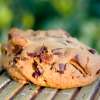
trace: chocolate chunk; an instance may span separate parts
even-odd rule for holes
[[[37,55],[37,53],[35,52],[31,52],[33,53],[28,53],[27,52],[28,56],[32,57],[36,57]]]
[[[21,53],[23,49],[22,46],[18,45],[15,45],[15,47],[13,51],[16,55],[22,54]]]
[[[40,56],[40,60],[41,62],[50,63],[52,60],[52,55],[48,54],[41,54]]]
[[[34,63],[32,65],[33,68],[37,68],[38,64],[35,60]]]
[[[63,74],[65,69],[66,69],[66,64],[60,63],[59,65],[59,69],[60,70],[56,71],[60,73]]]
[[[42,53],[47,53],[48,51],[46,46],[42,46],[39,51],[40,55]]]
[[[13,67],[17,62],[19,58],[20,60],[20,57],[16,56],[13,58]]]
[[[52,49],[52,53],[55,55],[62,55],[62,52],[58,50],[61,50],[63,48],[55,48],[57,49]]]
[[[32,76],[35,78],[38,78],[41,74],[41,72],[39,70],[35,70],[37,71],[33,72]]]
[[[43,46],[42,46],[39,51],[31,53],[28,53],[28,56],[33,57],[38,57],[40,60],[40,62],[46,62],[44,61],[48,62],[50,60],[51,56],[52,55],[48,55],[47,52],[48,52],[47,47]]]
[[[62,49],[64,48],[54,48],[56,49],[52,49],[52,51],[53,53]]]
[[[28,53],[28,56],[33,57],[41,57],[39,56],[48,52],[47,47],[43,46],[44,47],[41,47],[39,51],[30,53]]]
[[[100,74],[100,68],[96,73],[96,75]]]
[[[56,63],[54,61],[51,65],[50,69],[51,71]]]
[[[94,49],[89,49],[88,51],[93,54],[97,53],[96,52],[96,50]]]
[[[32,63],[33,70],[35,70],[35,72],[33,72],[32,76],[35,78],[38,78],[42,73],[43,72],[41,68],[41,71],[38,67],[37,68],[38,64],[35,60],[33,64]]]
[[[40,60],[41,62],[45,62],[47,60],[47,56],[45,54],[41,54],[40,56]]]
[[[62,53],[60,52],[55,52],[52,54],[57,55],[62,55]]]
[[[74,68],[75,68],[85,77],[88,73],[88,72],[81,64],[78,60],[78,58],[76,59],[72,59],[70,60],[70,64],[72,64]],[[77,57],[78,57],[78,56],[77,55]]]
[[[8,40],[11,40],[12,38],[11,34],[8,34]]]
[[[17,63],[17,59],[15,57],[13,60],[13,64],[16,64]]]

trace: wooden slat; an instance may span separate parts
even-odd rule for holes
[[[100,93],[99,96],[94,100],[100,100]]]
[[[30,85],[26,85],[23,89],[23,90],[18,93],[14,98],[14,100],[30,100],[35,93],[37,92],[40,87],[36,87],[35,85],[31,85],[30,87]]]
[[[100,96],[99,98],[100,94],[100,80],[96,87],[94,92],[91,97],[91,100],[100,100]]]
[[[1,91],[0,95],[0,99],[3,100],[8,100],[20,89],[23,85],[17,82],[13,81],[12,81]]]
[[[92,100],[94,99],[95,100],[100,100],[100,84],[98,88],[99,88],[99,89],[96,94],[94,98],[92,99],[91,97]]]
[[[7,83],[11,81],[11,79],[9,77],[8,78],[4,72],[0,77],[0,89],[6,85]]]
[[[100,100],[100,95],[98,99],[99,100]]]
[[[98,80],[96,81],[92,84],[88,86],[83,87],[75,98],[75,100],[91,100],[92,95],[94,94],[95,90],[100,82],[100,80]]]
[[[53,97],[53,95],[54,97],[57,91],[57,89],[48,88],[44,88],[37,96],[35,99],[36,100],[51,100]]]
[[[72,89],[60,90],[55,97],[54,100],[70,100],[75,92],[77,88]]]

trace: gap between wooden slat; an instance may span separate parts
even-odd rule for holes
[[[85,86],[81,88],[80,93],[79,91],[75,97],[74,95],[74,100],[91,100],[92,97],[92,100],[93,100],[93,97],[91,96],[95,95],[96,88],[98,85],[99,83],[100,85],[99,80],[96,81],[91,84],[86,86]]]
[[[33,99],[36,100],[41,100],[41,98],[44,100],[52,100],[54,96],[55,96],[57,91],[59,91],[57,89],[49,88],[45,88],[40,91],[42,92],[38,92],[40,93]]]
[[[94,99],[95,100],[100,100],[100,86],[99,89]],[[92,100],[92,99],[91,98],[91,100]]]
[[[11,81],[11,78],[10,80],[7,76],[6,78],[6,73],[3,73],[0,77],[0,94],[1,92]]]
[[[82,87],[78,87],[75,92],[72,96],[70,100],[75,100],[75,98],[80,91]]]
[[[0,75],[0,96],[4,90],[6,90],[6,87],[7,89],[12,82],[13,82],[9,77],[6,72],[2,72],[4,73]],[[9,90],[8,89],[8,91],[9,91]],[[6,92],[7,91],[5,91],[5,92]],[[13,91],[12,90],[12,92],[13,92]],[[8,92],[8,94],[9,94],[9,93]],[[2,96],[1,95],[1,97],[2,97]]]
[[[91,100],[95,100],[100,99],[100,98],[97,97],[100,95],[100,79],[99,82],[96,87],[93,94],[92,95],[90,99]]]
[[[58,91],[54,97],[53,96],[53,100],[70,100],[72,97],[76,92],[77,88],[74,88],[70,89],[58,90]]]
[[[34,92],[30,100],[35,100],[35,99],[40,92],[45,88],[43,87],[38,87],[38,88],[35,92],[35,94]]]
[[[22,85],[22,87],[21,87],[8,99],[13,100],[14,100],[14,98],[18,93],[19,95],[19,92],[26,86]]]
[[[35,85],[30,86],[29,83],[28,85],[24,85],[24,87],[20,92],[19,90],[18,94],[16,94],[13,98],[13,100],[20,100],[18,99],[25,100],[25,99],[30,100],[34,95],[35,97],[35,95],[38,91],[40,88],[41,87],[38,87]]]
[[[57,89],[57,90],[51,99],[52,100],[54,100],[56,96],[59,91],[59,89]]]
[[[4,88],[0,94],[0,99],[3,100],[1,99],[5,100],[8,100],[19,90],[23,87],[23,84],[21,84],[15,81],[11,81],[6,87],[7,88]]]

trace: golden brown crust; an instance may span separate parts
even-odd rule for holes
[[[19,80],[23,83],[26,83],[30,81],[34,83],[35,84],[42,86],[57,88],[62,89],[67,88],[78,87],[86,85],[92,83],[100,74],[100,56],[96,53],[94,49],[92,49],[85,45],[79,42],[79,41],[72,37],[67,33],[62,30],[58,30],[38,31],[34,31],[30,30],[24,31],[18,29],[14,29],[10,31],[8,43],[4,46],[3,47],[5,52],[3,52],[3,65],[4,67],[14,79]]]

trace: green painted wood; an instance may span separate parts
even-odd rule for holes
[[[30,97],[31,99],[33,95],[37,92],[40,87],[36,87],[35,85],[31,85],[30,87],[30,85],[26,85],[23,89],[23,90],[18,93],[14,98],[14,100],[30,100]]]
[[[91,100],[91,98],[93,94],[95,91],[95,90],[100,82],[100,79],[99,79],[90,85],[83,87],[75,98],[75,100]]]
[[[0,99],[3,100],[8,100],[20,89],[23,85],[15,81],[11,81],[1,92],[0,95]]]
[[[77,88],[74,88],[72,89],[60,90],[55,97],[54,100],[70,100],[75,92]]]
[[[7,77],[5,73],[4,72],[0,77],[0,89],[4,86],[9,82],[12,80],[8,77]]]
[[[54,97],[57,91],[57,89],[48,88],[44,88],[36,97],[35,100],[51,100],[53,97],[53,95]]]

